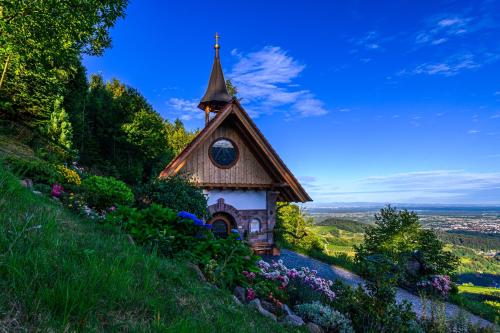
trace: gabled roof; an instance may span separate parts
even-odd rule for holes
[[[312,200],[269,143],[243,108],[238,101],[234,100],[229,103],[206,125],[183,151],[170,162],[167,166],[160,174],[159,178],[165,178],[176,174],[181,171],[190,155],[194,153],[226,119],[230,118],[240,132],[251,143],[248,147],[254,150],[255,155],[259,157],[261,162],[266,169],[273,177],[280,181],[275,185],[276,191],[280,192],[280,200],[292,202],[306,202]]]

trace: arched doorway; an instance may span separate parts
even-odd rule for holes
[[[236,227],[233,218],[228,215],[224,214],[215,214],[207,223],[212,225],[212,231],[216,237],[225,238],[228,236],[232,229]]]

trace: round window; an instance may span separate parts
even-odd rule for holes
[[[224,168],[228,168],[232,166],[237,162],[238,156],[238,150],[235,144],[231,140],[223,138],[221,138],[214,141],[210,147],[209,155],[213,163],[219,167]]]

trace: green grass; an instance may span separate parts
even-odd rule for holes
[[[333,256],[338,255],[353,257],[355,253],[354,250],[354,245],[362,244],[363,238],[363,233],[353,232],[339,228],[339,226],[330,224],[331,225],[316,225],[312,227],[312,230],[320,236],[323,240],[326,246],[326,253]]]
[[[463,285],[459,286],[459,293],[456,295],[452,295],[452,301],[460,305],[471,312],[491,321],[497,324],[500,323],[500,288],[475,286],[466,284]]]
[[[479,254],[474,250],[466,247],[460,246],[450,246],[451,251],[460,258],[460,264],[457,271],[459,274],[472,272],[473,273],[479,273],[500,274],[500,261],[493,258],[486,257],[483,255]]]
[[[153,331],[170,332],[280,332],[291,330],[258,315],[255,310],[235,304],[229,292],[217,289],[208,284],[200,282],[185,262],[169,260],[148,254],[141,248],[129,243],[125,236],[78,217],[63,209],[59,203],[45,197],[38,196],[21,187],[18,180],[0,167],[0,331],[118,331],[149,332]]]

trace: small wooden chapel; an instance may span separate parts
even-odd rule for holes
[[[186,148],[168,164],[160,174],[160,178],[172,176],[178,173],[186,173],[204,192],[207,196],[210,217],[207,223],[211,224],[213,232],[218,236],[225,237],[234,229],[238,230],[242,238],[247,240],[257,253],[270,253],[274,248],[273,230],[276,222],[276,202],[306,202],[312,200],[260,131],[239,102],[230,96],[227,89],[219,57],[219,37],[216,33],[215,56],[207,89],[198,106],[205,114],[205,126]]]

